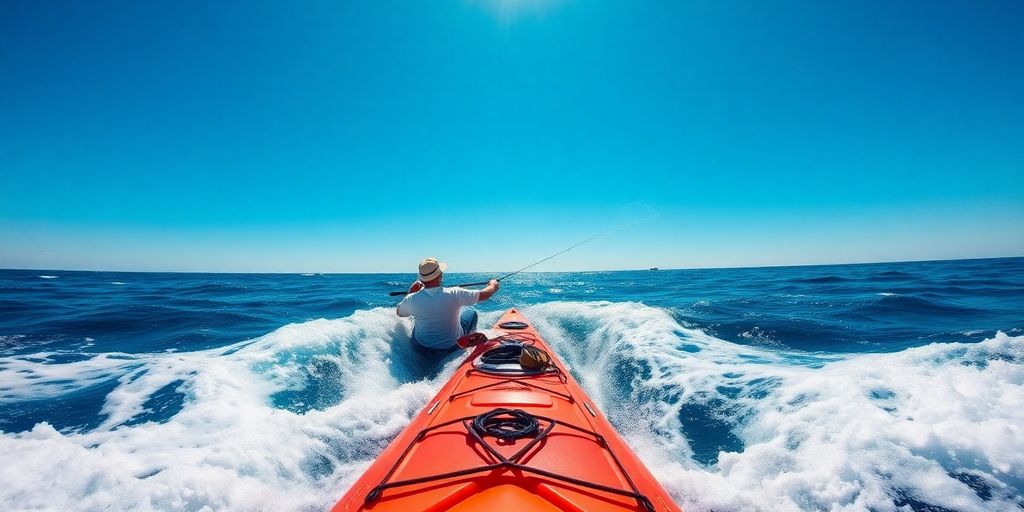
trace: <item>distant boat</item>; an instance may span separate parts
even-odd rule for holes
[[[660,269],[657,267],[650,267],[649,270],[654,271],[656,271]]]

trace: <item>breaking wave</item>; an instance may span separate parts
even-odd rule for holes
[[[668,310],[635,303],[551,302],[522,308],[589,393],[686,511],[793,510],[895,510],[900,507],[977,511],[1017,508],[1024,486],[1024,338],[999,334],[977,344],[937,343],[886,354],[830,354],[736,344],[684,326]],[[12,509],[129,510],[321,510],[329,507],[440,388],[459,362],[459,355],[427,362],[407,347],[410,324],[395,317],[391,308],[376,308],[339,319],[294,323],[257,338],[210,350],[143,354],[43,352],[0,357],[0,449],[8,462],[0,466],[0,500]],[[92,405],[92,414],[60,415],[63,401]],[[481,326],[495,321],[501,312],[483,313]]]

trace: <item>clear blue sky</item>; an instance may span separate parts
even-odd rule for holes
[[[424,255],[448,260],[453,271],[515,269],[616,224],[657,211],[661,216],[563,255],[537,270],[768,265],[1024,255],[1024,1],[640,1],[496,0],[316,2],[77,2],[8,0],[0,3],[0,268],[251,271],[410,271]]]

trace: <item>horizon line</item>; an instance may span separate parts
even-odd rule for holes
[[[530,271],[522,273],[574,273],[607,272],[666,271],[691,270],[713,270],[818,267],[825,266],[844,266],[886,264],[973,261],[1024,258],[1023,255],[960,258],[869,261],[862,261],[831,263],[803,263],[789,264],[740,266],[658,267],[618,269],[550,270]],[[210,271],[178,270],[118,270],[96,269],[62,269],[14,268],[0,268],[0,271],[64,272],[121,273],[143,274],[147,273],[170,274],[256,275],[380,275],[407,274],[415,274],[411,271],[368,272],[346,271],[330,271],[326,272],[292,271],[273,272],[257,271]],[[463,271],[459,272],[447,272],[451,274],[496,274],[507,273],[507,271]]]

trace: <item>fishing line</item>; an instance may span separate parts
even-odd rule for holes
[[[599,238],[609,235],[637,224],[660,216],[660,212],[655,211],[653,215],[640,218],[618,226],[606,231],[599,233],[558,252],[528,265],[518,270],[503,275],[495,280],[500,282],[505,279],[513,276],[581,246]],[[472,283],[464,283],[455,286],[477,286],[488,285],[488,281]],[[395,291],[388,295],[395,296],[404,295],[408,293],[404,291]]]
[[[596,239],[616,232],[644,221],[657,217],[661,213],[656,213],[653,215],[638,219],[628,223],[619,226],[612,229],[595,235],[563,250],[520,269],[497,278],[499,282],[506,278],[513,276],[526,270],[572,250]]]

